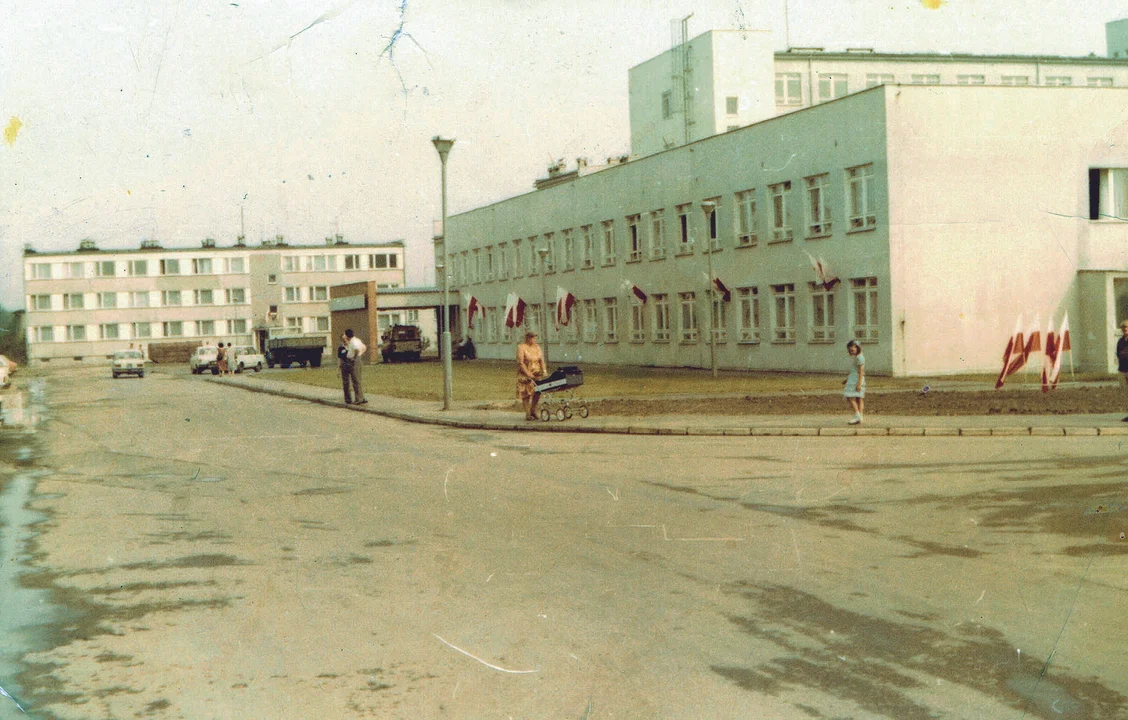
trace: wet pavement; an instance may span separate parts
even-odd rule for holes
[[[45,428],[37,433],[33,471],[0,498],[5,528],[18,527],[18,602],[3,605],[4,627],[25,627],[14,694],[35,718],[508,718],[1120,718],[1128,714],[1128,626],[1122,621],[1128,571],[1128,459],[1119,436],[898,437],[732,437],[508,432],[498,427],[407,423],[298,398],[241,392],[201,378],[163,373],[117,382],[90,370],[48,376]]]

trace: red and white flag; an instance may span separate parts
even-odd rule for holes
[[[473,296],[469,296],[467,303],[467,317],[469,330],[474,328],[474,318],[476,314],[481,314],[484,320],[486,311],[484,306]]]
[[[632,284],[631,289],[632,294],[643,304],[646,304],[648,297],[647,293],[646,293],[636,285]]]
[[[731,292],[727,287],[720,279],[721,278],[713,277],[713,283],[715,288],[722,296],[723,301],[728,302],[731,300]]]
[[[1068,314],[1066,312],[1059,333],[1060,352],[1071,352],[1071,341],[1068,318]]]
[[[1024,351],[1027,360],[1029,360],[1030,355],[1036,352],[1041,352],[1041,340],[1040,321],[1036,315],[1027,335]]]
[[[573,306],[576,302],[575,295],[558,286],[556,300],[556,322],[558,326],[569,326],[571,319]]]
[[[1060,369],[1060,363],[1061,357],[1058,337],[1054,331],[1051,316],[1048,327],[1045,344],[1042,372],[1042,391],[1047,392],[1056,385]]]
[[[516,293],[509,293],[506,300],[505,319],[505,325],[510,328],[517,327],[523,324],[525,312],[526,304],[523,300],[518,297]]]
[[[1001,389],[1005,382],[1005,378],[1020,369],[1025,363],[1025,345],[1023,336],[1021,315],[1016,322],[1014,334],[1009,339],[1003,355],[1003,366],[994,388]]]
[[[823,258],[817,258],[807,252],[809,258],[816,277],[816,282],[826,290],[832,290],[836,285],[840,283],[840,279],[832,272]]]

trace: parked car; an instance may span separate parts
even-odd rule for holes
[[[0,362],[0,387],[7,387],[10,383],[10,378],[12,371],[11,366],[6,362]]]
[[[209,369],[214,376],[219,373],[218,363],[218,347],[213,345],[207,345],[196,348],[189,362],[191,370],[193,374],[200,374]]]
[[[143,379],[145,372],[145,364],[143,354],[138,350],[120,350],[113,354],[111,367],[112,377],[116,379],[121,375],[132,374],[137,376]]]
[[[14,375],[18,367],[17,363],[3,355],[0,355],[0,367],[6,367],[9,376]]]
[[[252,346],[235,346],[230,354],[229,366],[236,372],[240,372],[252,369],[256,372],[261,371],[266,362],[265,357],[261,354]]]

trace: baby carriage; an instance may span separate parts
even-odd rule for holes
[[[589,409],[585,401],[575,397],[575,388],[583,385],[583,371],[577,366],[567,366],[558,368],[548,376],[534,383],[535,391],[545,396],[541,398],[539,415],[541,420],[546,422],[554,417],[561,422],[573,417],[573,407],[582,419],[589,416]]]

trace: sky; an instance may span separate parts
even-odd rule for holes
[[[230,246],[239,232],[241,207],[249,244],[282,233],[289,243],[313,244],[339,232],[350,242],[406,241],[408,285],[433,283],[431,240],[441,216],[440,162],[430,140],[435,134],[457,139],[448,162],[448,212],[452,214],[528,191],[555,158],[591,157],[594,163],[629,152],[627,70],[671,47],[671,21],[689,15],[690,37],[718,28],[771,29],[777,50],[790,46],[1006,54],[1105,55],[1105,22],[1128,17],[1128,0],[788,0],[753,0],[626,0],[622,2],[511,0],[45,0],[35,3],[7,3],[0,31],[0,223],[0,306],[23,307],[22,250],[26,243],[38,250],[72,250],[86,237],[105,249],[133,248],[146,238],[171,246],[197,246],[205,237]]]

